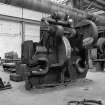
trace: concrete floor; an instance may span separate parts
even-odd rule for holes
[[[85,77],[89,80],[85,82],[86,83],[80,81],[72,86],[70,85],[66,87],[61,86],[61,87],[52,88],[40,89],[35,89],[30,91],[26,91],[24,87],[24,82],[17,83],[10,81],[12,85],[13,88],[11,89],[0,91],[0,105],[67,105],[67,102],[71,100],[83,100],[84,98],[87,99],[93,99],[102,100],[103,104],[105,104],[105,72],[88,72],[87,77]],[[0,77],[2,77],[4,81],[9,81],[9,75],[8,73],[4,73],[2,67],[0,69]]]

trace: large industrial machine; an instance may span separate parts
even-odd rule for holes
[[[47,85],[49,86],[53,84],[54,85],[58,84],[63,83],[81,78],[85,78],[88,70],[88,48],[93,45],[96,39],[97,35],[97,28],[95,24],[92,21],[86,20],[81,21],[76,27],[73,27],[69,17],[70,16],[66,15],[63,18],[56,13],[55,13],[50,16],[51,17],[43,18],[42,17],[40,28],[40,41],[39,43],[35,43],[32,41],[24,41],[22,45],[22,63],[27,65],[25,72],[25,86],[27,90],[28,90],[35,86],[36,87],[42,86],[43,85]]]

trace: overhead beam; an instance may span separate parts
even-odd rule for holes
[[[105,12],[105,7],[101,5],[100,5],[96,2],[91,5],[94,6],[96,8],[101,9],[99,10],[104,10]],[[83,0],[84,2],[89,4],[90,3],[93,1],[89,0]]]
[[[22,22],[32,24],[40,25],[40,21],[33,20],[27,19],[16,17],[11,16],[3,15],[0,14],[0,19],[5,20],[14,21],[18,22]]]
[[[105,1],[103,0],[96,0],[96,3],[99,5],[104,7],[105,5]],[[89,0],[90,2],[92,1],[90,0]]]

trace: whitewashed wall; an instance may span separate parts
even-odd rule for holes
[[[3,59],[4,57],[4,53],[8,52],[9,51],[13,51],[17,52],[20,57],[21,51],[21,44],[22,40],[21,31],[21,27],[20,23],[9,21],[0,20],[0,55]]]
[[[18,54],[20,58],[21,55],[21,44],[22,40],[21,29],[21,24],[17,22],[2,20],[0,18],[0,57],[4,58],[4,53],[10,51],[16,51]],[[46,14],[40,12],[28,10],[29,9],[24,9],[17,7],[5,4],[0,3],[0,15],[5,15],[9,16],[22,18],[27,19],[33,20],[40,21],[40,19],[44,16],[46,16]],[[25,40],[32,40],[38,42],[39,40],[40,30],[40,26],[36,24],[27,24],[29,23],[25,24]],[[23,16],[22,14],[23,11]]]
[[[40,39],[39,34],[40,36],[40,26],[39,25],[29,24],[25,24],[25,40],[33,40],[34,42],[38,42]]]
[[[43,14],[40,12],[30,10],[26,9],[22,9],[22,8],[9,5],[1,3],[0,4],[0,14],[3,14],[4,15],[16,17],[28,19],[40,21],[40,19],[41,19]],[[23,12],[23,13],[22,14],[22,12]]]

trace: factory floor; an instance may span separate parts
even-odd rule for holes
[[[88,72],[87,76],[87,80],[84,82],[80,80],[76,83],[73,85],[69,85],[66,87],[63,86],[59,87],[52,88],[40,89],[35,89],[30,91],[26,91],[24,87],[24,82],[17,83],[15,82],[10,81],[12,85],[12,89],[11,89],[0,91],[0,105],[67,105],[67,102],[71,100],[83,100],[84,98],[87,99],[91,99],[102,100],[103,104],[105,105],[105,72],[94,72],[90,71],[92,72]],[[0,77],[2,77],[3,81],[9,81],[9,74],[3,71],[2,67],[0,67]]]

